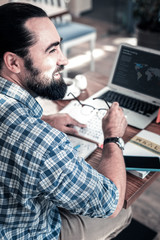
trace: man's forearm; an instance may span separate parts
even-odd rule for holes
[[[100,162],[97,170],[106,177],[113,181],[117,188],[119,192],[119,199],[116,211],[114,213],[112,216],[113,216],[117,215],[122,208],[123,207],[126,189],[126,174],[125,165],[123,157],[122,150],[114,143],[110,143],[104,146],[102,158],[102,159]]]

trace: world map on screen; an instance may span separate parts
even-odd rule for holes
[[[135,63],[135,68],[137,75],[137,80],[140,80],[145,74],[145,78],[148,82],[151,81],[152,81],[158,78],[159,82],[160,80],[160,70],[159,68],[155,68],[151,67],[148,65],[147,64]]]

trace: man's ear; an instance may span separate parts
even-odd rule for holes
[[[7,68],[14,73],[19,73],[20,71],[20,57],[19,57],[15,54],[11,52],[6,52],[4,55],[4,61]]]

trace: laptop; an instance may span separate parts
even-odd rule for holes
[[[90,97],[87,101],[92,98],[96,97],[107,100],[110,104],[114,101],[117,101],[123,109],[129,125],[133,126],[139,129],[143,129],[153,121],[156,117],[158,113],[158,109],[160,106],[160,51],[155,50],[137,46],[133,46],[125,44],[121,44],[118,50],[117,54],[108,85],[98,92]]]
[[[109,83],[106,82],[106,87],[96,93],[84,101],[83,103],[89,104],[97,108],[108,108],[105,101],[96,101],[92,98],[97,98],[106,100],[110,105],[115,101],[119,102],[120,105],[123,109],[125,115],[127,119],[128,124],[135,127],[139,129],[143,129],[153,121],[156,117],[158,113],[158,109],[160,105],[160,51],[155,50],[137,46],[133,46],[125,44],[121,44],[118,50],[113,68],[110,76]],[[103,143],[103,135],[101,123],[101,119],[97,118],[97,117],[90,114],[86,117],[86,115],[82,115],[81,112],[80,107],[77,101],[71,101],[62,111],[70,114],[74,118],[83,123],[87,123],[87,128],[82,129],[77,127],[75,127],[78,131],[80,136],[92,141],[99,143]]]

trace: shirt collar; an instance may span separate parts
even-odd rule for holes
[[[31,94],[24,89],[20,87],[20,86],[9,81],[1,77],[0,78],[0,93],[1,93],[7,96],[17,100],[18,101],[22,103],[27,106],[31,111],[32,109],[33,114],[40,118],[42,116],[42,112],[43,112],[42,108],[38,102],[37,102],[35,98],[31,96]]]

